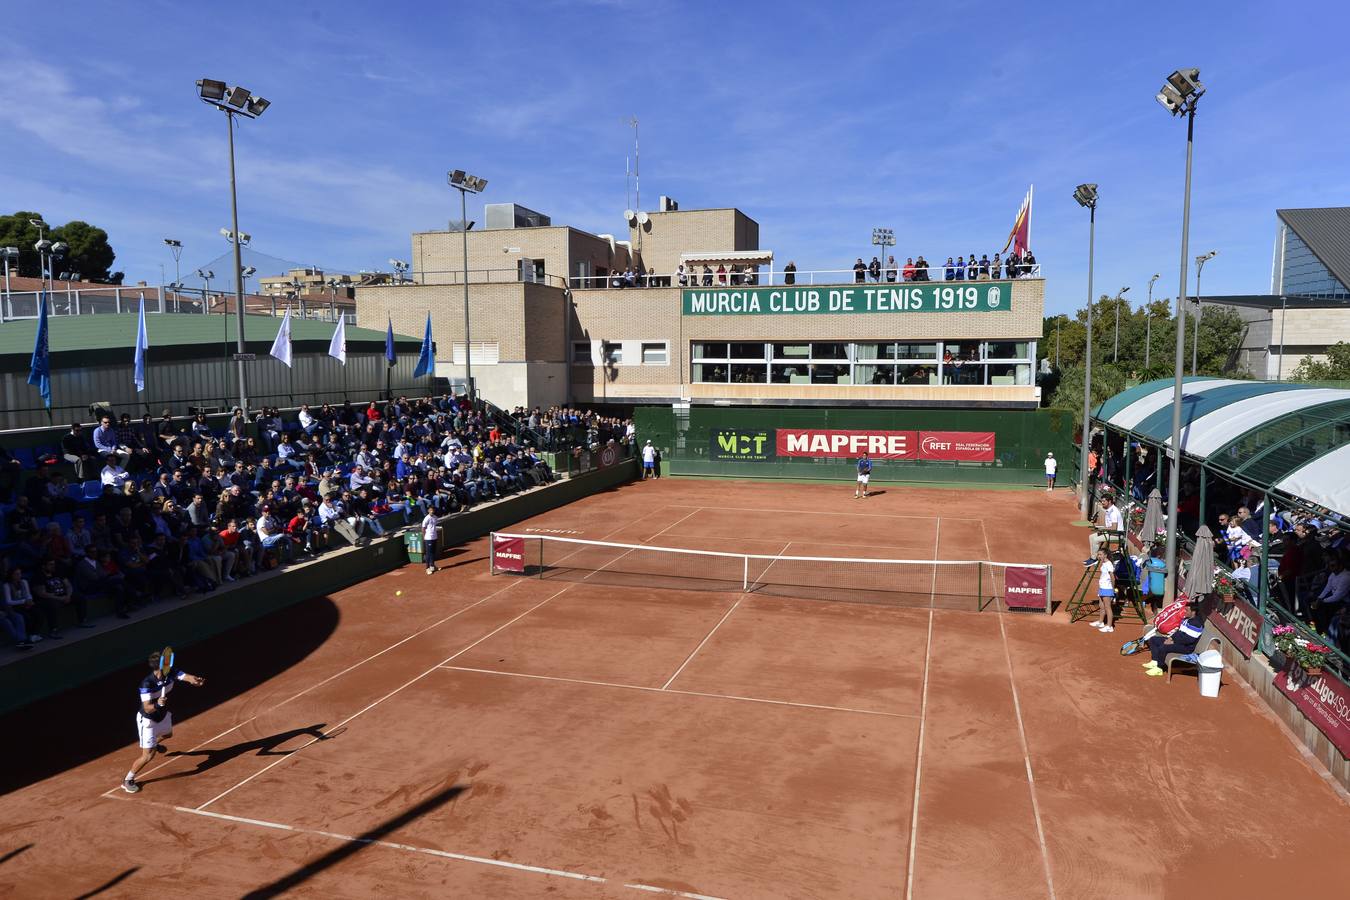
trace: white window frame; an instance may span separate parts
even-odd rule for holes
[[[644,366],[669,366],[671,357],[670,352],[670,342],[667,340],[644,340],[637,342],[639,345],[639,350],[640,364]],[[648,347],[655,347],[659,346],[663,355],[663,359],[659,362],[648,362],[647,357],[647,351]]]

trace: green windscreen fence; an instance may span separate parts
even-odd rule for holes
[[[857,459],[865,449],[873,463],[872,478],[874,482],[1042,484],[1046,453],[1053,452],[1059,463],[1063,483],[1072,480],[1076,464],[1072,416],[1056,410],[907,409],[692,406],[687,408],[639,407],[634,414],[640,440],[651,439],[660,450],[668,474],[725,477],[854,480]]]

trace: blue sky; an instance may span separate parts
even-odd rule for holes
[[[8,40],[0,67],[0,209],[39,209],[55,224],[79,217],[105,227],[129,280],[159,281],[166,235],[183,239],[185,272],[228,249],[217,230],[229,222],[224,116],[197,101],[193,82],[203,76],[244,84],[274,104],[237,133],[241,222],[260,252],[334,269],[385,268],[389,256],[408,257],[410,232],[441,227],[458,215],[458,198],[444,185],[446,168],[460,167],[489,179],[485,202],[516,201],[592,232],[622,231],[632,114],[641,121],[643,207],[668,193],[686,208],[736,205],[761,223],[761,244],[803,269],[845,267],[870,247],[872,226],[894,228],[900,257],[998,251],[1028,185],[1036,185],[1032,242],[1048,277],[1047,311],[1067,311],[1086,297],[1087,216],[1070,198],[1079,181],[1100,183],[1096,293],[1132,286],[1130,300],[1143,301],[1149,274],[1160,272],[1155,298],[1177,292],[1185,129],[1152,99],[1171,69],[1197,65],[1208,87],[1197,122],[1191,254],[1220,250],[1205,271],[1205,294],[1268,292],[1276,207],[1350,205],[1350,74],[1328,47],[1350,27],[1350,8],[1334,2],[1192,3],[1181,13],[1121,4],[942,4],[575,2],[444,4],[402,2],[247,3],[213,7],[163,2],[65,3],[61,15],[23,16],[23,41]]]

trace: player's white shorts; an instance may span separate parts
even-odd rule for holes
[[[870,474],[859,474],[857,477],[857,482],[863,486],[867,486],[870,478]]]
[[[140,749],[151,749],[156,747],[159,741],[172,735],[172,714],[167,711],[162,721],[156,722],[143,714],[142,712],[138,712],[136,718]]]

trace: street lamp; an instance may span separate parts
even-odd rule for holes
[[[1130,287],[1126,286],[1121,288],[1115,298],[1115,330],[1113,346],[1113,363],[1118,362],[1119,330],[1120,314],[1120,307],[1123,301],[1123,295],[1129,291]]]
[[[237,327],[236,356],[240,396],[240,407],[248,413],[245,366],[246,347],[244,303],[243,298],[241,245],[247,243],[247,236],[239,232],[234,146],[233,138],[236,115],[256,120],[271,103],[267,100],[252,94],[248,89],[238,86],[227,87],[224,82],[201,78],[196,83],[201,100],[226,113],[229,142],[230,186],[232,217],[231,238],[235,279]],[[233,235],[239,235],[239,240],[233,240]]]
[[[470,321],[468,276],[468,225],[466,203],[466,196],[469,191],[476,194],[483,192],[487,184],[486,180],[466,173],[462,170],[455,169],[447,173],[447,183],[461,193],[461,221],[464,225],[463,232],[464,304],[463,302],[465,340],[464,345],[465,378],[470,399],[475,397],[470,358]]]
[[[1148,304],[1146,307],[1146,351],[1144,369],[1146,374],[1149,368],[1150,360],[1151,334],[1151,308],[1153,285],[1160,277],[1160,273],[1156,273],[1148,280]]]
[[[1183,389],[1183,359],[1185,339],[1185,315],[1193,139],[1195,111],[1199,97],[1206,91],[1199,79],[1199,69],[1192,68],[1173,71],[1155,98],[1174,116],[1186,116],[1187,123],[1185,185],[1183,199],[1183,218],[1180,253],[1180,287],[1178,291],[1171,440],[1172,455],[1169,475],[1167,529],[1165,559],[1167,571],[1166,576],[1165,600],[1170,603],[1176,594],[1178,512],[1180,472],[1182,450],[1181,429]]]
[[[210,299],[209,301],[210,281],[216,276],[212,270],[197,269],[196,273],[197,277],[203,280],[204,284],[202,299],[202,310],[204,315],[209,313]]]
[[[1089,501],[1089,483],[1088,460],[1090,433],[1092,341],[1093,269],[1095,249],[1095,214],[1098,198],[1098,184],[1079,184],[1072,197],[1080,206],[1090,209],[1089,265],[1088,270],[1088,296],[1086,328],[1083,416],[1081,436],[1080,463],[1081,492],[1080,497],[1080,512],[1083,519],[1088,519]]]
[[[1201,276],[1204,263],[1218,255],[1218,250],[1213,250],[1208,253],[1196,257],[1197,273],[1197,301],[1194,332],[1192,336],[1192,349],[1191,374],[1194,378],[1197,374],[1198,344],[1198,337],[1203,308],[1203,302],[1200,288],[1201,284]]]

